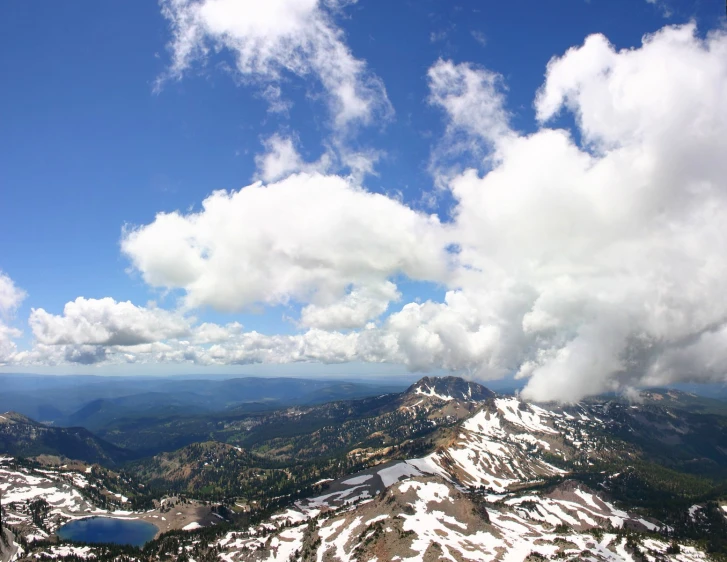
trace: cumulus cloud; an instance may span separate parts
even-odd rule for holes
[[[576,400],[585,395],[642,383],[669,382],[682,377],[694,380],[724,379],[725,372],[706,368],[720,363],[706,342],[716,340],[727,320],[727,309],[718,293],[727,272],[726,247],[727,193],[724,188],[727,111],[719,93],[727,87],[727,39],[722,32],[698,39],[693,25],[667,28],[645,39],[640,49],[616,51],[602,35],[590,36],[584,44],[551,61],[535,105],[542,127],[531,135],[498,138],[495,166],[482,177],[472,170],[456,178],[450,186],[458,202],[455,219],[463,266],[460,283],[466,294],[492,294],[476,306],[479,316],[504,331],[494,351],[482,354],[480,371],[488,372],[488,363],[504,347],[510,351],[495,361],[496,366],[516,369],[528,382],[523,394],[531,398]],[[569,131],[547,128],[546,123],[564,109],[576,116],[582,144],[578,145]],[[513,305],[506,314],[495,307],[524,299],[525,307]]]
[[[382,81],[367,70],[365,62],[355,58],[346,44],[342,30],[335,24],[333,16],[346,3],[338,0],[270,0],[263,2],[252,0],[162,0],[162,12],[171,25],[173,37],[170,47],[172,54],[170,77],[180,78],[196,60],[205,60],[211,50],[227,49],[236,57],[236,70],[243,79],[259,83],[264,86],[263,92],[276,111],[287,106],[281,99],[280,83],[289,75],[303,77],[314,76],[326,91],[334,126],[338,128],[358,123],[367,124],[376,116],[387,117],[392,111]]]
[[[113,298],[91,299],[80,297],[66,304],[62,315],[51,314],[42,309],[33,309],[29,319],[29,323],[38,342],[48,345],[68,344],[75,345],[122,345],[127,346],[186,336],[190,331],[190,321],[181,315],[161,309],[140,307],[128,302],[116,302]]]
[[[218,343],[230,340],[242,332],[243,326],[237,322],[233,322],[223,326],[213,323],[203,323],[195,328],[191,339],[196,344],[203,344]]]
[[[160,213],[151,224],[126,230],[122,240],[122,250],[149,284],[160,287],[184,289],[184,304],[190,308],[209,306],[222,311],[240,311],[256,304],[285,304],[291,302],[316,305],[305,314],[310,322],[322,317],[323,309],[343,299],[338,309],[340,318],[345,307],[351,310],[369,307],[374,294],[379,302],[395,296],[395,290],[381,290],[388,278],[401,273],[412,279],[445,279],[448,273],[448,259],[443,244],[443,229],[437,218],[421,214],[390,198],[365,191],[341,177],[301,173],[267,185],[257,183],[232,192],[216,191],[204,201],[202,211],[195,213]],[[352,285],[355,289],[353,296],[346,292]]]
[[[185,308],[209,306],[224,311],[293,302],[302,305],[299,325],[308,331],[290,335],[268,335],[243,330],[240,324],[184,326],[182,336],[167,328],[148,329],[147,336],[114,341],[115,330],[103,330],[101,336],[53,336],[56,332],[95,334],[70,314],[46,319],[38,348],[79,361],[175,361],[204,365],[304,361],[341,362],[353,361],[396,362],[418,371],[442,368],[487,380],[513,373],[526,380],[525,397],[574,401],[592,393],[680,381],[725,381],[727,374],[727,303],[722,295],[727,272],[727,189],[727,108],[720,93],[727,91],[727,35],[719,31],[701,39],[692,24],[667,28],[645,38],[640,48],[617,50],[599,34],[549,62],[544,83],[534,100],[539,126],[529,135],[509,128],[501,79],[472,65],[438,61],[429,74],[433,100],[447,115],[447,135],[461,135],[490,148],[488,168],[460,172],[446,183],[456,201],[451,221],[444,224],[393,199],[365,191],[349,179],[309,172],[210,195],[198,213],[161,213],[150,223],[124,231],[122,250],[149,285],[183,291]],[[447,289],[445,301],[390,304],[400,299],[397,277],[441,283]],[[562,111],[574,115],[576,130],[559,129],[556,119]]]
[[[21,331],[13,327],[9,324],[12,320],[18,308],[26,296],[26,292],[16,286],[13,280],[0,270],[0,365],[8,362],[13,358],[16,353],[16,345],[14,341],[22,335]]]
[[[326,329],[345,329],[360,328],[364,326],[370,321],[377,318],[386,312],[390,302],[398,300],[401,296],[395,284],[389,281],[385,281],[380,283],[354,287],[345,297],[327,305],[321,305],[309,304],[302,309],[300,322],[302,326]]]

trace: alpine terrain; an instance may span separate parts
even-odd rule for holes
[[[115,423],[103,429],[104,440],[80,428],[49,427],[9,412],[0,417],[4,456],[0,462],[3,515],[2,560],[163,560],[282,561],[495,560],[514,562],[550,559],[604,561],[727,560],[727,405],[688,394],[656,389],[644,392],[640,404],[614,397],[592,399],[576,405],[532,404],[511,395],[497,395],[479,384],[454,377],[424,378],[401,393],[260,412],[223,411],[206,417],[194,414]],[[120,545],[81,545],[62,540],[55,533],[65,522],[93,515],[152,522],[159,530],[155,539],[140,548]],[[147,454],[163,428],[173,433],[192,428],[199,439],[178,449]]]

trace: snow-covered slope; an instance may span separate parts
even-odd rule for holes
[[[425,397],[431,397],[445,402],[454,400],[467,401],[482,401],[493,398],[495,394],[485,387],[477,383],[465,380],[461,378],[449,376],[451,377],[424,377],[411,386],[405,393]]]
[[[40,528],[33,522],[28,505],[37,500],[44,500],[50,508],[44,522],[45,529],[52,532],[64,521],[72,518],[108,512],[97,508],[81,494],[80,489],[86,487],[88,483],[84,475],[76,473],[63,474],[52,471],[31,470],[23,467],[13,467],[7,459],[0,459],[0,487],[5,515],[5,523],[12,527],[20,527],[24,529],[26,539],[30,541],[48,537],[47,531]]]
[[[572,408],[570,413],[566,410],[547,410],[536,405],[524,403],[513,397],[501,397],[489,401],[476,413],[459,426],[453,439],[426,458],[408,462],[428,473],[440,474],[464,486],[485,487],[496,493],[501,493],[511,488],[552,476],[564,474],[564,470],[553,463],[563,464],[574,461],[574,457],[585,458],[595,450],[598,442],[591,436],[601,420],[581,407]]]
[[[709,560],[705,554],[685,544],[678,555],[667,554],[668,540],[655,538],[664,527],[661,523],[623,510],[601,495],[569,479],[554,487],[534,486],[549,476],[566,476],[566,462],[587,463],[598,456],[604,443],[594,436],[602,423],[597,410],[585,407],[545,408],[510,398],[501,397],[484,400],[477,412],[457,426],[450,441],[425,458],[389,463],[328,483],[320,495],[304,500],[260,526],[241,533],[229,533],[216,544],[223,550],[221,557],[228,562],[251,560],[380,561],[489,560],[512,562],[557,559],[609,562],[664,561],[693,562]],[[622,528],[653,534],[629,544]]]
[[[436,450],[421,458],[391,461],[334,480],[322,479],[313,495],[300,500],[257,525],[228,532],[211,543],[209,552],[227,562],[254,560],[287,561],[377,561],[494,560],[504,562],[531,562],[544,559],[583,560],[597,562],[688,562],[707,561],[706,555],[683,543],[678,554],[669,554],[664,524],[615,504],[609,497],[569,478],[568,474],[615,454],[603,426],[614,421],[601,404],[562,407],[527,404],[514,397],[497,396],[462,381],[436,385],[424,378],[400,398],[394,414],[405,420],[426,418],[436,426]],[[38,490],[63,484],[41,482],[47,475],[19,471],[11,486],[13,494],[39,494]],[[203,541],[196,535],[204,525],[197,523],[176,527],[192,533],[173,547],[191,554]],[[70,487],[59,501],[71,502],[84,488],[82,479],[64,482]],[[694,521],[705,516],[697,505],[690,513]],[[603,474],[603,482],[609,482],[617,475]],[[68,509],[83,510],[84,505],[69,505]],[[648,533],[635,539],[629,532]]]
[[[309,512],[309,518],[300,518],[289,512],[249,531],[229,533],[215,544],[222,550],[221,558],[227,562],[258,560],[375,561],[427,561],[432,560],[521,562],[539,558],[615,562],[635,562],[634,550],[626,548],[626,537],[615,532],[601,532],[601,528],[611,524],[616,527],[626,525],[633,529],[654,530],[658,525],[626,513],[584,487],[568,482],[546,494],[535,493],[486,504],[481,496],[464,493],[439,477],[414,477],[396,483],[380,494],[355,506],[324,512]],[[667,541],[646,538],[637,546],[648,561],[666,560]],[[682,562],[707,562],[707,556],[691,547],[683,545],[681,555],[670,559]]]

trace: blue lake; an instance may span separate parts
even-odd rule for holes
[[[108,543],[130,545],[139,547],[152,540],[158,531],[157,527],[149,522],[138,520],[129,520],[106,517],[92,517],[69,522],[58,529],[57,533],[60,538],[71,541],[90,543]]]

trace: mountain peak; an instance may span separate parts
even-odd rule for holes
[[[446,401],[454,400],[475,401],[481,401],[496,396],[493,392],[485,387],[475,382],[465,380],[460,377],[451,376],[437,377],[433,377],[425,376],[407,389],[406,393],[433,397]]]

